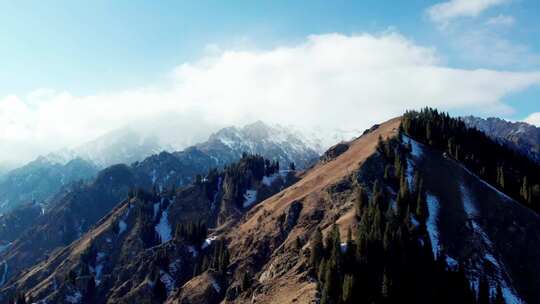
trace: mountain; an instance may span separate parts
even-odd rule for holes
[[[467,116],[462,118],[465,123],[471,128],[475,128],[485,133],[492,138],[509,147],[529,157],[539,163],[540,163],[540,128],[523,122],[511,122],[498,118],[489,118],[485,119],[472,116]]]
[[[64,164],[54,163],[43,157],[41,157],[24,166],[9,172],[0,180],[0,214],[5,213],[24,203],[38,202],[42,203],[48,199],[63,187],[74,181],[85,180],[94,176],[98,170],[93,164],[79,158],[74,159]]]
[[[229,128],[212,135],[207,142],[176,153],[163,152],[149,157],[140,162],[136,162],[131,165],[114,165],[99,172],[96,178],[85,182],[75,183],[63,188],[49,200],[46,212],[33,221],[28,229],[19,229],[2,242],[13,242],[13,245],[0,255],[11,266],[7,278],[26,267],[35,263],[58,248],[66,245],[77,239],[113,208],[132,189],[141,189],[157,191],[165,191],[184,186],[196,181],[196,177],[206,174],[214,168],[222,168],[241,159],[245,153],[260,154],[272,159],[266,166],[272,164],[279,170],[278,160],[285,164],[287,169],[290,162],[298,163],[300,167],[317,157],[316,153],[303,145],[299,140],[291,136],[286,137],[292,144],[280,146],[278,140],[270,137],[283,134],[261,122],[238,129]],[[228,140],[229,145],[224,144],[221,140]],[[20,225],[30,222],[21,221]]]
[[[163,183],[176,175],[165,169],[182,164],[174,154],[161,153],[142,167],[115,166],[93,183],[85,185],[54,217],[58,226],[50,230],[35,230],[14,241],[1,254],[0,277],[4,283],[0,290],[0,303],[8,303],[13,297],[39,303],[400,303],[539,303],[538,274],[540,270],[540,222],[537,208],[540,195],[540,165],[487,137],[484,133],[467,127],[464,122],[432,109],[425,109],[419,112],[414,111],[371,128],[350,142],[342,142],[328,149],[319,160],[304,171],[283,170],[277,163],[259,156],[244,154],[236,161],[201,174],[185,186],[165,187]],[[118,189],[131,189],[126,195],[113,191],[117,203],[98,220],[74,226],[83,227],[71,241],[54,249],[26,251],[20,249],[31,244],[44,245],[67,225],[61,219],[97,200],[84,200],[88,193],[109,193],[110,183]],[[207,160],[206,152],[194,147],[192,152],[185,152],[194,160]],[[34,251],[48,251],[46,256],[31,263],[26,257]],[[79,219],[91,209],[76,213]],[[30,236],[40,236],[31,242],[24,240]],[[35,227],[52,225],[50,220]]]

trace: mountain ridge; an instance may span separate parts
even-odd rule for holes
[[[485,133],[492,138],[539,163],[540,163],[540,128],[524,122],[512,122],[502,119],[494,117],[487,118],[485,119],[472,116],[466,116],[461,118],[468,126],[479,130]]]

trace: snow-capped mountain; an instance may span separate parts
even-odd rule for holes
[[[272,126],[261,121],[258,121],[240,128],[236,127],[224,128],[210,136],[207,142],[197,145],[197,148],[214,156],[220,153],[229,155],[233,159],[237,159],[244,153],[261,155],[267,158],[279,161],[282,165],[287,166],[292,162],[301,168],[309,166],[319,155],[320,146],[309,142],[299,133],[279,125]]]
[[[524,122],[512,122],[497,118],[489,118],[485,119],[472,116],[468,116],[461,119],[470,127],[475,128],[485,133],[492,138],[498,141],[540,163],[540,128],[537,127]]]
[[[287,169],[293,162],[298,169],[306,168],[315,162],[319,156],[316,150],[303,141],[296,133],[290,132],[285,127],[273,126],[260,121],[241,127],[228,127],[220,130],[210,136],[207,141],[187,148],[181,151],[171,153],[164,152],[151,156],[140,162],[133,163],[133,167],[137,170],[141,170],[150,174],[153,183],[162,188],[185,185],[190,183],[197,174],[203,174],[214,168],[221,168],[240,159],[244,154],[260,155],[268,159],[279,162],[282,169]]]

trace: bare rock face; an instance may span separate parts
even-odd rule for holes
[[[349,148],[348,144],[344,143],[340,143],[332,147],[326,152],[324,154],[321,158],[321,160],[325,162],[330,161],[336,158],[342,154],[349,149]]]

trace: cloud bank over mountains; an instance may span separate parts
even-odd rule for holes
[[[488,115],[510,115],[514,109],[503,101],[507,95],[540,84],[540,71],[517,72],[488,69],[468,70],[448,67],[435,48],[418,44],[397,32],[387,32],[379,35],[367,34],[346,35],[340,34],[311,35],[300,43],[263,50],[219,50],[192,62],[186,62],[171,69],[170,76],[162,83],[115,92],[77,97],[67,91],[41,89],[24,96],[11,95],[0,98],[0,162],[24,161],[41,154],[65,147],[73,147],[122,126],[168,113],[169,117],[176,113],[193,128],[203,125],[223,126],[245,124],[259,119],[270,122],[307,128],[319,127],[333,129],[362,129],[410,109],[428,105],[446,110],[469,112]],[[171,131],[171,136],[185,137],[194,129],[187,127]]]

